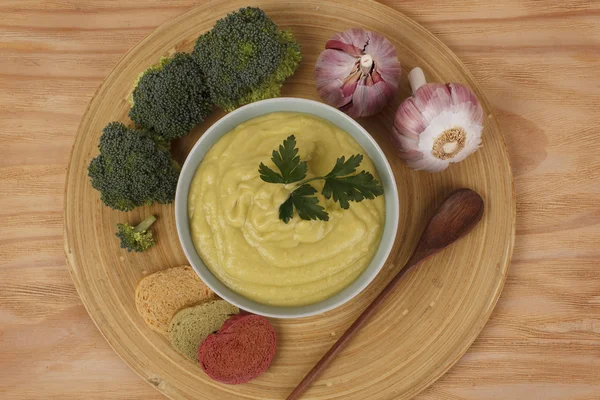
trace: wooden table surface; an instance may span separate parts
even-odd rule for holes
[[[416,398],[420,400],[600,400],[600,0],[385,0],[386,4],[421,22],[458,54],[484,89],[497,114],[508,143],[517,192],[517,236],[512,265],[502,297],[485,329],[465,356],[444,377]],[[78,123],[96,89],[122,55],[157,26],[193,6],[194,0],[85,1],[73,0],[1,0],[0,5],[0,397],[4,399],[160,399],[165,398],[131,371],[108,346],[87,314],[69,277],[63,253],[63,197],[66,166]]]

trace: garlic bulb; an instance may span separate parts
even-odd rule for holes
[[[460,162],[480,148],[483,125],[483,112],[478,100],[469,88],[461,84],[455,83],[444,84],[426,83],[425,77],[422,70],[417,67],[410,72],[408,77],[413,91],[413,96],[405,100],[399,107],[396,113],[392,135],[392,142],[398,150],[399,157],[404,159],[411,168],[431,172],[438,172],[446,169],[450,163]]]
[[[325,49],[320,55],[316,63],[315,74],[317,90],[320,96],[326,103],[339,109],[353,117],[369,116],[377,113],[388,103],[392,100],[397,90],[401,67],[396,55],[396,49],[385,37],[374,32],[357,28],[353,28],[335,35],[326,42]]]

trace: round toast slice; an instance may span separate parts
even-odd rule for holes
[[[195,272],[190,266],[180,266],[157,272],[143,278],[138,284],[136,290],[136,306],[139,313],[147,324],[154,330],[163,334],[168,334],[171,320],[177,311],[214,298],[215,294],[203,283]]]
[[[261,316],[249,314],[249,315],[234,316],[234,321],[225,324],[218,333],[209,335],[200,345],[198,357],[201,366],[206,374],[217,381],[228,384],[239,384],[248,382],[265,372],[271,363],[276,351],[276,333],[267,319]]]
[[[219,331],[226,320],[239,312],[239,309],[223,300],[211,300],[195,306],[183,309],[176,314],[171,321],[170,330],[170,339],[173,346],[176,350],[189,359],[193,361],[197,361],[199,347],[201,342],[210,334]]]

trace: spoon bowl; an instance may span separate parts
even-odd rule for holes
[[[418,243],[407,265],[412,266],[414,262],[419,262],[441,250],[468,233],[480,220],[483,214],[484,208],[484,202],[481,196],[472,190],[463,188],[452,193],[444,202],[429,222]]]

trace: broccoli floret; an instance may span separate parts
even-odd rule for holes
[[[140,205],[158,203],[171,203],[174,199],[177,182],[181,167],[172,158],[168,143],[154,132],[128,128],[119,122],[111,122],[103,130],[99,145],[100,155],[93,159],[89,165],[88,172],[93,187],[101,192],[101,200],[108,206],[116,210],[128,211]]]
[[[128,223],[121,224],[117,224],[118,231],[116,235],[121,241],[121,248],[127,249],[129,251],[142,252],[153,246],[155,243],[152,232],[147,229],[157,220],[153,215],[151,215],[145,219],[138,225],[134,227]]]
[[[130,98],[132,106],[129,112],[129,117],[140,127],[153,130],[168,140],[174,139],[185,135],[211,112],[212,104],[204,76],[200,68],[191,55],[186,53],[177,53],[171,58],[162,58],[157,65],[151,67],[142,73],[134,84],[134,89]]]
[[[294,74],[301,59],[300,47],[291,32],[278,30],[277,26],[261,9],[248,7],[228,15],[216,23],[213,29],[198,38],[193,54],[201,68],[204,71],[212,100],[218,106],[229,111],[245,104],[260,100],[279,96],[281,87],[285,79]]]

